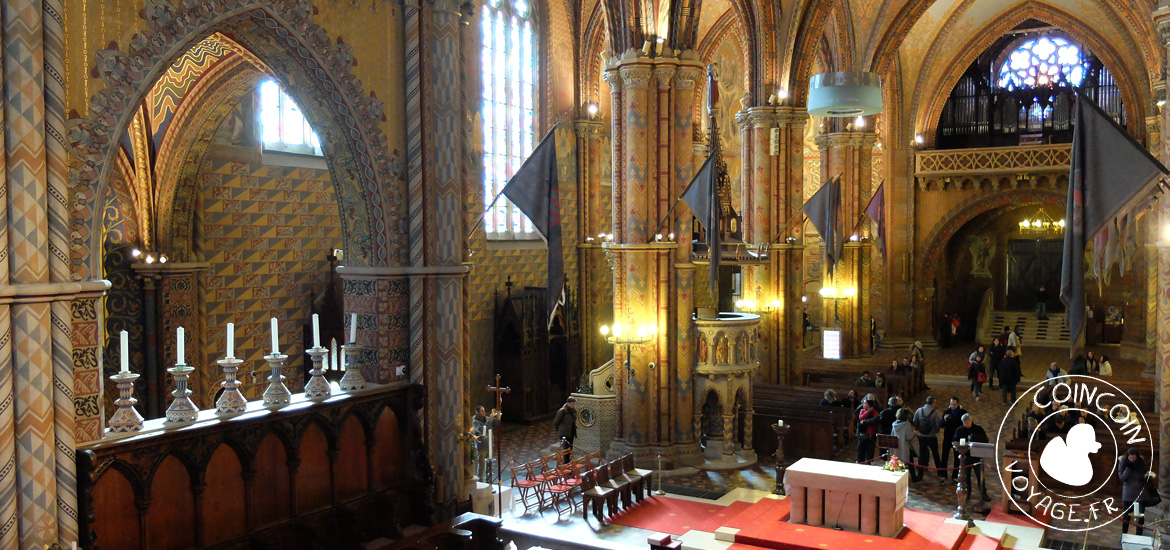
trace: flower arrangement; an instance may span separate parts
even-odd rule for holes
[[[896,456],[891,456],[886,462],[883,467],[883,470],[898,472],[907,470],[908,466],[901,459]]]

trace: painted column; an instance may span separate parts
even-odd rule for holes
[[[690,263],[689,248],[683,252],[668,236],[674,231],[678,240],[689,238],[689,216],[663,219],[691,177],[692,106],[694,82],[702,72],[690,51],[682,54],[681,59],[671,57],[649,58],[632,49],[610,63],[607,79],[616,90],[614,74],[619,75],[621,92],[614,97],[614,241],[604,246],[614,264],[614,321],[623,325],[626,335],[642,326],[654,326],[658,332],[647,343],[629,346],[629,368],[624,368],[626,346],[617,346],[619,369],[616,388],[619,412],[618,432],[610,448],[643,456],[659,453],[686,461],[699,457],[692,427],[679,420],[692,415],[690,335],[690,265],[676,271],[676,264]]]
[[[843,259],[837,263],[831,284],[839,290],[839,296],[834,303],[826,303],[826,307],[833,309],[832,318],[840,323],[842,332],[842,355],[854,357],[871,354],[869,298],[870,292],[870,243],[852,240],[854,235],[861,235],[859,221],[872,194],[872,149],[877,140],[874,133],[849,131],[819,135],[816,141],[821,151],[822,165],[822,179],[826,181],[836,176],[841,176],[841,224],[847,240]],[[854,289],[857,295],[843,296],[845,289]]]
[[[577,138],[578,190],[578,236],[577,250],[579,265],[578,278],[581,336],[582,377],[612,357],[612,348],[599,333],[598,328],[602,325],[612,324],[612,298],[610,291],[611,277],[600,245],[599,234],[610,232],[603,210],[602,186],[600,178],[602,138],[607,131],[603,122],[595,118],[574,121]]]
[[[1150,256],[1150,262],[1156,264],[1157,287],[1150,287],[1156,297],[1155,315],[1150,321],[1155,328],[1155,387],[1158,403],[1158,423],[1160,427],[1158,477],[1159,492],[1163,495],[1170,494],[1170,453],[1170,242],[1165,231],[1159,230],[1170,223],[1170,199],[1163,194],[1156,207],[1157,216],[1150,216],[1153,225],[1147,233],[1156,241],[1156,252]],[[1154,12],[1153,16],[1164,48],[1163,54],[1170,53],[1170,8],[1164,6]],[[1170,135],[1170,109],[1161,109],[1161,136]],[[1164,164],[1170,161],[1170,150],[1163,146],[1156,154]],[[1155,99],[1166,99],[1164,95]]]

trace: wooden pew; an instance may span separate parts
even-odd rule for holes
[[[838,361],[813,358],[807,358],[802,364],[802,383],[808,384],[808,374],[815,373],[824,376],[829,376],[836,384],[838,375],[842,380],[848,380],[851,386],[865,369],[872,373],[881,372],[887,377],[887,381],[891,383],[892,389],[906,397],[911,397],[925,390],[925,361],[906,375],[896,375],[889,371],[889,361],[875,358],[861,358]]]
[[[786,456],[803,457],[831,458],[847,444],[853,433],[853,411],[844,407],[832,407],[819,405],[824,389],[816,388],[755,384],[753,388],[753,445],[758,455],[773,454],[776,448],[776,437],[771,427],[780,418],[791,427],[785,440]]]

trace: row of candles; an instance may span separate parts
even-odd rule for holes
[[[330,398],[332,391],[329,383],[323,376],[326,369],[346,372],[337,385],[344,391],[360,390],[366,386],[359,369],[347,369],[347,355],[362,348],[356,344],[356,314],[350,314],[349,343],[342,345],[339,363],[335,339],[331,349],[320,346],[319,316],[312,314],[313,347],[304,351],[312,358],[311,377],[304,387],[304,397],[312,401]],[[120,331],[121,371],[110,378],[118,387],[119,397],[115,402],[118,408],[109,420],[110,431],[116,433],[135,432],[143,428],[143,418],[134,408],[133,385],[139,375],[129,371],[128,332]],[[185,423],[197,420],[199,411],[190,397],[187,381],[194,369],[185,363],[185,328],[177,327],[177,364],[168,370],[173,376],[175,388],[172,394],[175,398],[166,411],[167,423]],[[235,377],[244,360],[234,357],[234,323],[227,323],[226,357],[217,361],[224,373],[224,380],[219,384],[224,390],[216,401],[216,415],[238,414],[247,411],[248,403],[239,389],[242,384]],[[288,356],[280,353],[278,319],[271,318],[272,353],[263,357],[269,364],[268,386],[263,395],[262,402],[265,407],[288,405],[291,400],[291,393],[283,382],[287,378],[280,373]],[[326,354],[331,357],[323,369]]]
[[[129,373],[129,362],[128,331],[122,330],[120,334],[121,373]],[[185,328],[180,326],[176,329],[177,345],[177,365],[185,365]],[[226,358],[234,360],[235,323],[229,322],[226,329]],[[272,354],[273,356],[280,355],[278,319],[275,317],[270,318]],[[312,324],[313,344],[314,348],[321,348],[320,339],[319,316],[315,312],[312,316]],[[356,313],[350,313],[349,343],[356,343]],[[330,362],[330,370],[336,370],[338,366],[335,347],[336,340],[334,340],[334,346],[330,348],[331,357]],[[341,362],[341,370],[344,370],[345,356],[342,349]]]

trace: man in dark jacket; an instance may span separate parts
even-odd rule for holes
[[[943,447],[942,451],[943,459],[943,467],[946,468],[951,461],[953,455],[955,467],[959,466],[957,453],[955,453],[951,445],[955,431],[962,425],[962,416],[968,413],[961,406],[958,399],[952,396],[950,399],[948,408],[943,411]],[[958,470],[949,472],[952,482],[958,482]]]
[[[855,386],[871,387],[875,387],[875,381],[871,376],[869,371],[865,370],[856,382]]]
[[[934,467],[939,468],[945,468],[945,463],[941,461],[938,443],[938,432],[942,425],[941,415],[934,408],[934,396],[928,396],[924,405],[915,411],[912,422],[916,430],[919,443],[919,456],[922,466],[929,466],[931,455],[933,455]],[[940,482],[945,482],[947,475],[946,470],[939,470]]]
[[[576,433],[576,423],[575,398],[570,396],[565,404],[557,412],[554,418],[554,425],[557,437],[561,440],[563,448],[571,450],[564,459],[563,465],[567,464],[571,459],[571,451]]]
[[[998,374],[1000,378],[1000,389],[1004,404],[1009,404],[1008,395],[1010,394],[1012,403],[1017,399],[1017,386],[1022,378],[1022,373],[1019,359],[1013,350],[1007,350],[1005,356],[998,364]]]
[[[965,440],[968,444],[973,442],[988,443],[989,439],[984,429],[980,426],[974,423],[970,414],[964,413],[961,417],[961,425],[955,430],[951,443],[958,442]],[[982,459],[970,457],[970,453],[963,459],[969,467],[965,468],[964,479],[967,486],[968,495],[972,491],[971,478],[971,472],[974,471],[980,490],[980,494],[984,500],[991,500],[983,485],[982,470]]]
[[[896,418],[897,413],[900,408],[897,396],[892,396],[888,398],[887,407],[879,413],[880,424],[879,431],[879,435],[892,435],[892,426]]]

